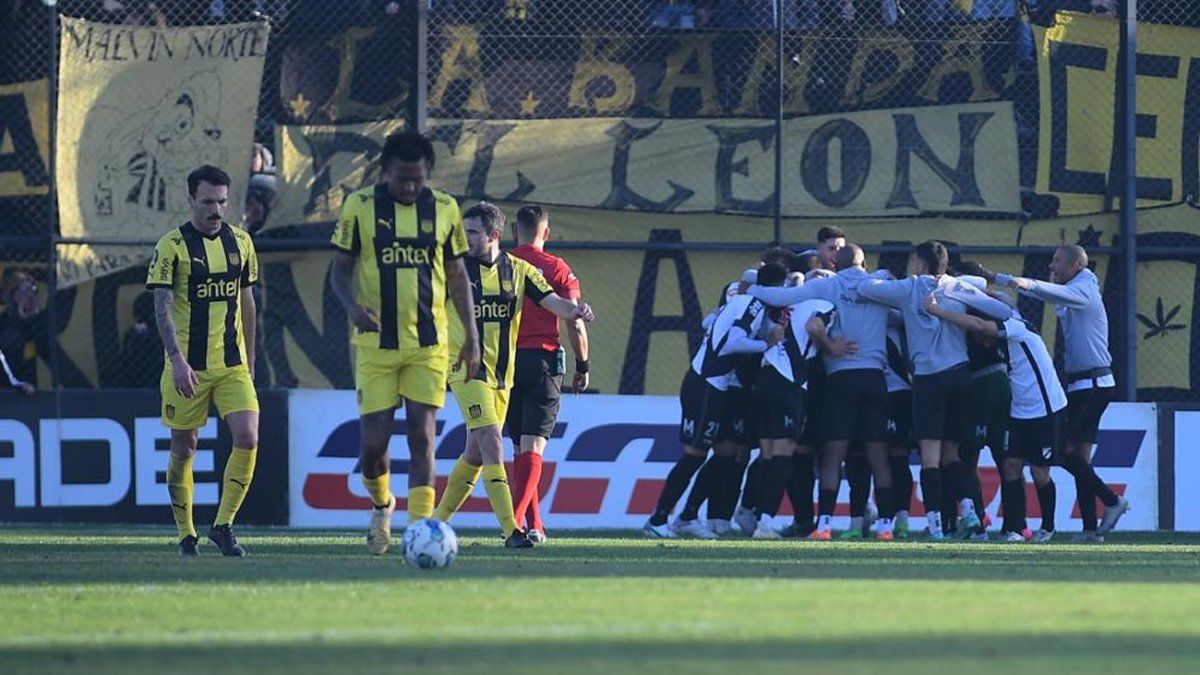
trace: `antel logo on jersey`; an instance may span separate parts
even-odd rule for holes
[[[474,307],[474,314],[476,319],[489,320],[503,320],[512,318],[512,303],[501,301],[482,299],[477,302]]]
[[[239,290],[239,285],[236,279],[227,280],[213,279],[208,279],[196,285],[196,299],[200,300],[231,299],[237,297]]]
[[[382,264],[390,266],[427,266],[432,264],[433,252],[431,248],[416,246],[412,244],[402,245],[397,241],[383,248],[380,252],[380,259]]]
[[[0,419],[0,446],[12,447],[11,456],[0,456],[0,482],[12,481],[13,502],[2,506],[20,508],[53,507],[105,507],[114,505],[126,498],[132,485],[138,506],[168,505],[169,497],[165,486],[157,477],[165,473],[169,454],[164,442],[170,440],[170,433],[157,417],[139,417],[134,419],[132,436],[121,422],[106,418],[42,419],[35,430],[17,419]],[[107,471],[97,471],[99,476],[108,476],[105,482],[67,482],[64,469],[71,460],[64,447],[72,444],[88,446],[88,458],[107,466]],[[218,500],[218,484],[196,482],[195,500],[198,505],[216,504]],[[197,451],[194,469],[198,471],[213,471],[213,450]],[[217,435],[216,419],[211,417],[199,435],[201,439],[215,439]]]

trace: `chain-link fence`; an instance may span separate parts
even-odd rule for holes
[[[934,237],[955,244],[957,256],[983,259],[991,267],[1043,278],[1054,245],[1087,245],[1108,299],[1119,376],[1136,343],[1140,395],[1161,400],[1200,399],[1200,373],[1192,317],[1200,275],[1197,138],[1200,125],[1200,9],[1185,0],[1140,1],[1136,112],[1138,236],[1136,308],[1129,326],[1120,198],[1126,188],[1126,38],[1119,3],[1108,0],[527,0],[372,0],[66,1],[56,4],[11,0],[4,7],[0,84],[0,219],[16,265],[33,273],[59,340],[22,349],[39,366],[38,384],[83,387],[153,386],[162,368],[154,330],[146,331],[143,269],[154,239],[185,220],[179,171],[216,156],[247,189],[230,216],[253,232],[263,259],[256,381],[263,386],[351,386],[345,315],[328,286],[330,225],[348,193],[378,180],[377,157],[384,135],[402,125],[424,125],[440,154],[433,183],[466,201],[499,200],[511,216],[522,202],[546,203],[551,213],[552,249],[572,263],[601,319],[592,325],[594,386],[604,393],[672,393],[699,337],[699,322],[725,286],[771,242],[808,249],[821,225],[836,224],[899,272],[907,245]],[[1056,343],[1053,309],[1025,301],[1021,310]]]

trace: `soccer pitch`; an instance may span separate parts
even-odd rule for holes
[[[705,672],[760,671],[881,672],[1059,671],[1194,672],[1200,662],[1200,536],[1180,534],[1116,534],[1103,546],[895,543],[649,541],[637,533],[551,533],[551,542],[530,551],[505,550],[491,533],[462,533],[460,556],[450,570],[427,572],[406,568],[395,549],[384,559],[368,556],[361,534],[245,529],[239,533],[251,557],[225,560],[208,546],[199,560],[180,560],[172,543],[173,530],[6,526],[0,537],[0,673],[379,673],[418,669],[424,672]]]

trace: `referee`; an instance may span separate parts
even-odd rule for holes
[[[1074,540],[1086,543],[1103,543],[1103,534],[1112,529],[1129,507],[1128,501],[1115,493],[1099,478],[1090,464],[1092,450],[1102,415],[1116,392],[1108,343],[1108,318],[1096,275],[1089,269],[1086,251],[1081,246],[1067,245],[1057,249],[1050,264],[1051,282],[996,274],[997,283],[1018,289],[1021,293],[1055,305],[1065,342],[1064,366],[1066,373],[1067,399],[1065,453],[1061,464],[1075,478],[1083,530]],[[1098,526],[1095,502],[1097,495],[1106,506],[1103,520]]]
[[[515,365],[515,377],[505,426],[514,446],[513,500],[518,524],[527,529],[530,539],[537,543],[545,542],[545,529],[540,515],[538,489],[542,473],[542,456],[555,425],[559,409],[565,365],[565,354],[560,343],[559,317],[526,299],[518,337]],[[581,294],[578,279],[564,260],[544,251],[545,244],[550,238],[548,212],[541,205],[530,204],[518,209],[515,232],[518,245],[511,253],[539,269],[556,294],[577,303]],[[567,336],[575,357],[575,370],[572,380],[572,390],[577,394],[589,387],[588,336],[582,319],[566,322]]]

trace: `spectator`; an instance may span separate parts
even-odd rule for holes
[[[10,387],[21,391],[27,395],[30,395],[36,392],[36,388],[32,384],[19,380],[12,371],[4,354],[0,351],[0,386]]]
[[[122,359],[125,365],[121,370],[123,377],[119,385],[128,388],[157,388],[164,367],[163,346],[155,324],[153,297],[151,293],[144,291],[135,299],[133,309],[135,323],[126,331],[122,341]]]
[[[676,29],[691,30],[697,27],[696,5],[690,0],[662,0],[651,12],[648,22],[649,27],[661,29]]]
[[[250,172],[252,175],[264,173],[274,175],[275,169],[273,154],[267,147],[260,143],[253,143]]]
[[[276,187],[276,177],[270,174],[260,173],[251,176],[249,182],[243,215],[243,228],[253,235],[258,234],[265,225],[273,207],[278,201],[278,193]]]
[[[773,30],[776,26],[775,0],[719,0],[716,10],[716,21],[722,28],[760,31]],[[803,3],[807,10],[813,5],[825,3],[831,0],[782,0],[783,29],[794,30],[801,26],[801,20],[799,3]],[[853,0],[832,0],[840,3],[853,4]]]
[[[509,20],[520,21],[528,20],[531,16],[533,8],[532,5],[532,0],[505,0],[505,18]]]
[[[901,0],[802,0],[801,20],[805,28],[815,28],[815,22],[830,23],[848,23],[891,26],[896,24],[905,12],[904,5]],[[826,16],[822,22],[820,16],[823,7]]]
[[[8,363],[17,379],[22,382],[36,382],[37,376],[36,364],[39,347],[45,344],[47,330],[45,314],[35,281],[29,273],[21,270],[8,270],[5,275],[3,296],[6,308],[0,315],[0,351],[8,357]]]
[[[127,25],[146,26],[152,26],[160,28],[168,28],[168,20],[166,15],[159,3],[152,0],[127,0],[123,2],[111,0],[105,3],[105,7],[114,17],[120,13],[122,9],[125,11],[124,18],[120,23]]]

